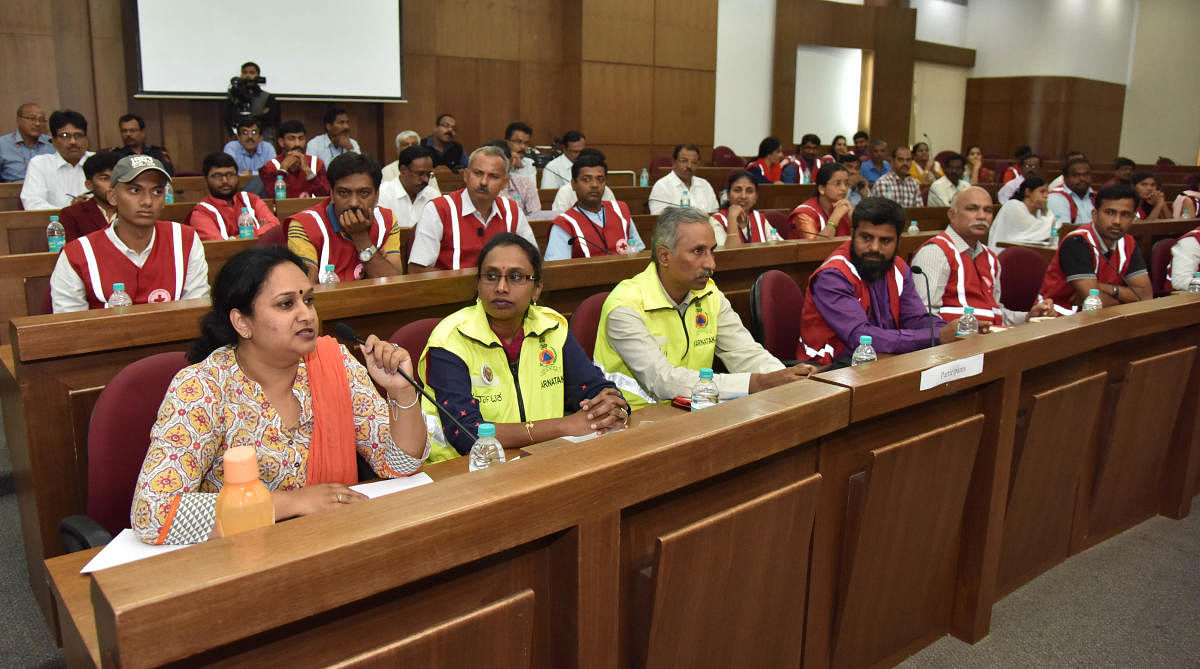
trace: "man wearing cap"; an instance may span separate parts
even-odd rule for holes
[[[238,168],[232,156],[222,152],[217,152],[204,157],[202,169],[209,195],[197,203],[184,222],[196,230],[202,240],[221,240],[239,237],[239,218],[243,207],[254,215],[254,236],[256,237],[268,228],[279,225],[279,220],[261,198],[238,188]]]
[[[209,297],[208,268],[201,240],[194,230],[178,223],[158,220],[165,203],[165,190],[170,178],[162,163],[147,154],[123,157],[113,169],[107,199],[116,208],[117,216],[111,226],[88,234],[68,243],[60,254],[50,281],[54,313],[105,307],[116,283],[121,283],[135,304]]]

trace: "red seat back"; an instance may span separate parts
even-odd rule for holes
[[[768,270],[757,278],[751,292],[751,310],[752,333],[768,352],[784,361],[795,357],[801,326],[801,314],[804,298],[803,291],[791,276],[779,270]]]
[[[714,166],[721,167],[727,167],[744,168],[747,162],[727,146],[719,146],[714,148],[712,160]]]
[[[785,229],[789,212],[778,210],[760,210],[767,221],[781,236],[785,236]]]
[[[1028,311],[1034,303],[1049,263],[1037,252],[1031,249],[1019,247],[1007,247],[998,255],[1001,268],[1001,303],[1009,309],[1019,311]]]
[[[113,535],[130,526],[131,504],[136,481],[149,445],[149,435],[170,382],[178,372],[188,364],[184,352],[170,352],[153,355],[128,365],[113,377],[99,396],[92,412],[88,433],[88,464],[87,514]]]
[[[949,150],[943,150],[936,154],[935,161],[944,167],[945,163],[949,156],[956,152]]]
[[[609,294],[608,290],[590,296],[580,303],[571,316],[569,322],[569,328],[571,333],[590,357],[594,357],[594,348],[603,304]]]
[[[668,156],[657,156],[651,160],[649,170],[652,175],[660,168],[667,169],[671,169],[673,166],[673,159]]]
[[[1174,237],[1157,241],[1153,246],[1151,254],[1150,275],[1153,292],[1156,297],[1169,294],[1172,288],[1167,276],[1167,267],[1171,260],[1171,249],[1177,241]]]
[[[414,361],[414,368],[426,346],[430,335],[433,330],[442,319],[438,318],[426,318],[408,323],[395,331],[389,338],[389,342],[397,344],[406,349]]]
[[[270,227],[256,238],[256,246],[286,246],[286,230],[287,222],[281,221],[279,225]]]

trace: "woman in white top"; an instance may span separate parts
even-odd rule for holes
[[[1047,204],[1048,191],[1045,180],[1037,176],[1029,175],[1025,179],[1012,198],[1005,202],[996,216],[989,233],[988,244],[994,251],[1000,252],[999,242],[1011,242],[1033,244],[1045,244],[1050,238],[1054,220],[1053,214],[1048,211]]]

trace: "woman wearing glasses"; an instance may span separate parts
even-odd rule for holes
[[[629,406],[613,383],[608,381],[568,330],[566,319],[554,310],[535,304],[542,289],[542,261],[537,248],[516,234],[500,233],[485,245],[478,258],[477,297],[475,303],[448,316],[434,329],[417,367],[425,384],[444,410],[456,415],[468,427],[487,421],[496,425],[496,438],[508,449],[565,436],[577,436],[622,428],[628,422]],[[475,437],[448,423],[443,423],[445,444],[435,437],[429,461],[450,459],[469,452]],[[437,415],[437,410],[426,400],[423,405],[427,415]]]

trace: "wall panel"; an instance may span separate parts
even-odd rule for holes
[[[655,17],[654,52],[654,65],[661,67],[685,68],[715,71],[717,42],[717,0],[656,0],[654,4]]]
[[[670,69],[658,67],[654,73],[654,100],[653,143],[660,144],[694,143],[700,147],[712,147],[715,71]]]
[[[652,112],[655,99],[655,69],[650,67],[605,63],[584,62],[582,66],[581,107],[581,125],[590,142],[598,145],[611,143],[648,144],[652,141]]]
[[[651,0],[607,0],[603,2],[582,2],[581,58],[585,61],[594,61],[648,65],[653,62],[655,29],[655,2]]]

